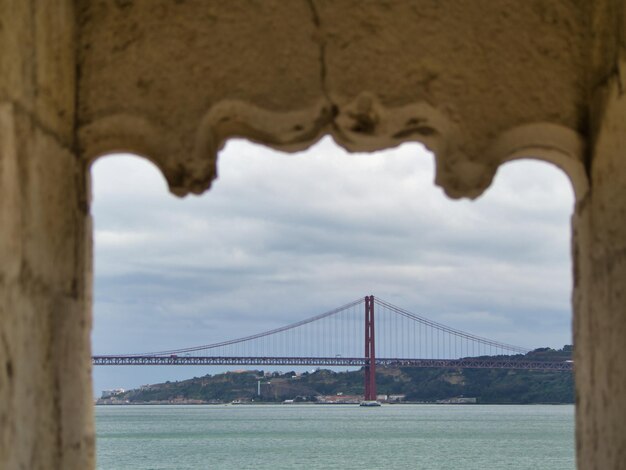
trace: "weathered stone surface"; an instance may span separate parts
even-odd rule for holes
[[[15,0],[1,0],[0,5],[0,101],[10,101],[20,108],[30,113],[43,129],[66,145],[71,144],[74,134],[74,118],[76,89],[75,76],[75,41],[76,37],[74,6],[73,0],[41,0],[34,2]]]
[[[554,163],[570,176],[576,195],[573,248],[576,364],[578,467],[586,469],[620,469],[626,460],[626,362],[620,348],[626,333],[626,201],[625,59],[624,0],[410,0],[292,0],[62,0],[0,0],[0,468],[83,470],[93,468],[93,424],[90,410],[89,343],[91,296],[91,260],[87,165],[97,156],[122,149],[147,156],[160,167],[176,195],[206,191],[215,177],[217,152],[229,137],[240,136],[287,151],[303,149],[327,133],[348,150],[371,151],[418,139],[436,151],[437,181],[452,197],[476,197],[488,187],[500,163],[530,156]]]
[[[319,50],[315,41],[316,30],[307,3],[303,1],[289,2],[274,0],[260,2],[235,0],[208,2],[198,0],[185,2],[157,1],[115,2],[105,0],[79,2],[81,35],[80,52],[80,119],[83,153],[91,158],[112,150],[128,150],[147,156],[160,167],[175,193],[203,192],[215,176],[216,153],[226,135],[241,135],[264,142],[277,144],[290,140],[311,142],[327,122],[331,111],[325,110],[320,88]],[[292,128],[275,131],[273,120],[284,121],[280,114],[297,111],[299,118],[289,122]],[[219,116],[218,122],[211,121],[211,116]],[[210,126],[203,125],[208,118]]]
[[[91,406],[89,286],[87,272],[90,256],[90,235],[86,230],[88,217],[85,196],[85,164],[39,128],[30,116],[9,102],[0,105],[0,286],[0,465],[7,469],[87,469],[92,465],[94,448]]]
[[[579,207],[576,226],[575,312],[576,380],[578,401],[577,418],[577,444],[580,469],[626,468],[626,402],[621,398],[626,396],[626,358],[624,354],[624,340],[626,332],[626,160],[623,155],[626,150],[626,100],[621,92],[617,76],[606,87],[607,96],[602,99],[605,104],[603,112],[596,117],[602,121],[594,140],[592,167],[592,192]]]
[[[520,2],[514,0],[473,2],[421,0],[412,2],[310,1],[277,2],[232,1],[207,3],[199,1],[175,2],[138,0],[127,2],[81,2],[79,16],[81,25],[80,138],[82,154],[90,159],[109,151],[124,149],[145,155],[159,165],[175,194],[204,191],[215,176],[216,153],[229,136],[241,136],[286,150],[296,150],[312,144],[324,133],[331,133],[339,143],[350,150],[369,151],[394,146],[411,139],[425,142],[437,153],[437,182],[453,197],[476,197],[489,185],[498,165],[510,157],[491,151],[500,136],[521,126],[546,124],[576,133],[585,127],[586,105],[580,99],[587,87],[587,38],[586,9],[571,0]],[[555,139],[543,144],[535,136],[533,149],[568,152],[574,146],[554,147]]]
[[[5,101],[9,100],[20,103],[24,106],[32,106],[34,91],[34,82],[32,81],[34,62],[31,52],[34,48],[33,38],[34,25],[32,19],[31,3],[18,0],[3,0],[0,4],[0,100]]]
[[[71,150],[74,142],[76,81],[74,1],[44,1],[30,2],[2,0],[0,6],[0,469],[87,469],[93,467],[94,457],[90,367],[90,241],[85,165]]]
[[[583,12],[579,5],[568,1],[535,2],[499,1],[477,1],[471,2],[427,0],[412,2],[337,2],[323,0],[314,2],[319,12],[321,34],[325,41],[328,94],[341,110],[365,91],[377,97],[390,115],[397,109],[415,103],[423,103],[435,108],[445,124],[437,123],[428,112],[417,112],[392,132],[377,127],[376,111],[368,119],[363,113],[351,112],[352,122],[342,126],[342,141],[357,148],[362,135],[377,147],[387,147],[407,138],[437,141],[432,145],[437,157],[437,181],[451,196],[477,196],[489,185],[496,168],[506,156],[487,151],[502,134],[519,126],[544,123],[556,124],[577,131],[584,126],[585,108],[578,98],[585,92],[586,30]],[[369,128],[358,124],[364,120],[371,122]]]

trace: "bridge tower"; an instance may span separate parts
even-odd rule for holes
[[[375,401],[377,397],[375,374],[375,333],[374,310],[374,295],[365,296],[365,357],[366,361],[364,371],[364,397],[365,401]]]

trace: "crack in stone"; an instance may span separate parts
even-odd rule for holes
[[[315,36],[315,40],[319,46],[320,77],[321,87],[323,93],[326,98],[331,101],[328,95],[327,84],[326,55],[326,41],[321,31],[321,22],[319,14],[313,0],[306,0],[307,3],[311,11],[312,20],[317,31]]]
[[[313,0],[306,0],[307,3],[311,12],[312,21],[317,31],[315,37],[315,39],[319,46],[320,80],[320,85],[321,91],[330,106],[330,112],[328,118],[328,122],[336,133],[340,133],[340,130],[336,124],[335,119],[339,112],[338,106],[334,103],[329,94],[327,76],[326,51],[326,40],[323,34],[320,16]]]

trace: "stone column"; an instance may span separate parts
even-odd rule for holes
[[[594,116],[595,133],[591,150],[591,187],[588,197],[580,203],[574,221],[574,257],[575,357],[577,404],[577,445],[578,467],[582,469],[626,469],[626,118],[626,102],[619,79],[615,77],[601,88],[596,98],[599,110]]]
[[[72,1],[41,1],[31,2],[0,0],[0,30],[0,469],[88,470],[94,466],[94,444],[91,403],[92,397],[90,372],[90,278],[91,240],[85,165],[74,152],[75,79],[74,14]]]

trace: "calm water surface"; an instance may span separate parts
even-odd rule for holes
[[[390,405],[377,408],[335,405],[209,405],[199,406],[98,406],[96,412],[98,470],[211,469],[237,470],[246,469],[464,469],[528,469],[571,470],[575,468],[574,451],[574,406],[533,405],[519,406]]]

